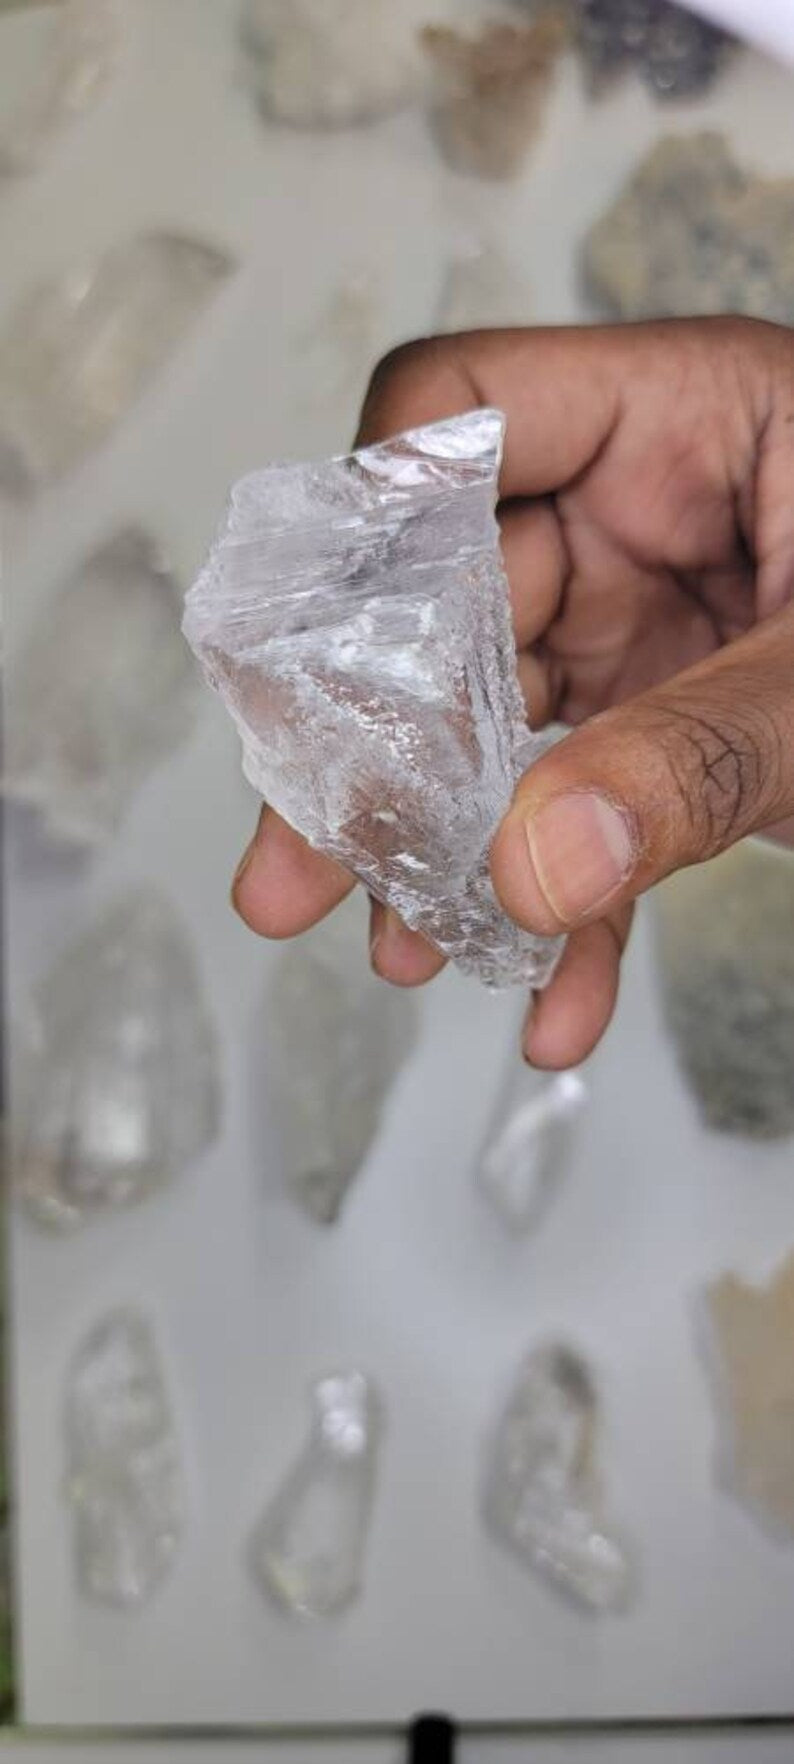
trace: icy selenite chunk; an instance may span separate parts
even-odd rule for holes
[[[27,82],[23,80],[10,116],[0,118],[0,173],[17,173],[35,168],[49,145],[70,122],[91,107],[117,64],[123,23],[118,0],[61,0],[43,10],[50,14],[44,23],[45,39]]]
[[[275,1097],[289,1185],[305,1210],[323,1224],[335,1221],[348,1188],[360,1168],[375,1137],[388,1093],[409,1051],[415,1026],[415,1000],[403,990],[383,985],[373,973],[368,962],[366,916],[358,890],[330,918],[287,949],[277,966],[270,1003],[270,1041],[275,1069]]]
[[[186,932],[168,901],[153,889],[142,887],[119,899],[58,956],[36,991],[29,1049],[23,1078],[15,1178],[29,1209],[43,1223],[66,1230],[93,1214],[131,1204],[166,1182],[211,1142],[218,1124],[218,1084],[215,1040]]]
[[[725,1273],[706,1290],[723,1430],[718,1462],[719,1479],[769,1530],[794,1540],[794,1253],[790,1253],[766,1285],[753,1286],[734,1273]]]
[[[106,1316],[87,1333],[75,1355],[68,1374],[66,1409],[67,1496],[74,1510],[74,1543],[77,1580],[83,1594],[93,1599],[125,1607],[142,1603],[164,1577],[174,1557],[183,1527],[182,1476],[168,1397],[152,1332],[146,1320],[134,1311],[121,1310]]]
[[[349,1606],[361,1589],[364,1556],[373,1500],[382,1422],[381,1404],[370,1382],[358,1370],[334,1375],[321,1380],[313,1390],[311,1432],[307,1443],[257,1527],[252,1540],[252,1560],[255,1573],[267,1591],[283,1607],[297,1616],[327,1617]]]
[[[84,843],[97,843],[112,833],[134,791],[152,766],[187,733],[195,705],[195,675],[179,631],[177,586],[166,570],[154,542],[144,533],[131,529],[116,535],[84,562],[45,609],[19,659],[10,667],[7,692],[5,793],[38,806],[55,834]]]
[[[528,1353],[493,1443],[485,1488],[483,1509],[485,1520],[501,1543],[591,1609],[601,1611],[625,1608],[633,1590],[633,1571],[625,1543],[605,1521],[596,1461],[598,1404],[589,1369],[579,1355],[562,1344],[551,1343]]]
[[[241,731],[245,775],[267,800],[313,844],[338,860],[460,966],[493,986],[549,980],[561,944],[519,930],[500,908],[489,879],[488,847],[519,775],[549,742],[528,732],[517,676],[508,597],[494,512],[504,421],[497,410],[478,410],[320,465],[274,465],[239,481],[207,565],[187,597],[184,632]]]
[[[517,1063],[500,1096],[499,1105],[479,1164],[478,1181],[482,1192],[509,1230],[520,1233],[531,1230],[542,1218],[567,1173],[577,1130],[588,1095],[584,1082],[576,1071],[550,1075]]]

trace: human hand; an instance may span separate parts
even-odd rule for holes
[[[528,1018],[523,1048],[532,1062],[551,1069],[578,1063],[591,1051],[612,1015],[634,898],[670,872],[712,856],[744,835],[794,815],[794,336],[784,329],[746,320],[716,319],[606,328],[478,332],[407,344],[379,364],[365,401],[357,444],[363,445],[480,405],[497,405],[508,417],[499,514],[504,558],[510,585],[521,683],[533,727],[555,718],[578,727],[524,775],[492,846],[493,885],[510,916],[534,932],[571,932],[562,963]],[[237,910],[253,929],[272,938],[293,935],[319,920],[351,890],[353,879],[265,807],[232,889]],[[425,982],[443,966],[442,956],[380,904],[372,909],[371,961],[382,976],[404,986]]]

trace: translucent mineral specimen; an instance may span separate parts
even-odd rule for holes
[[[70,468],[105,439],[156,373],[232,267],[228,254],[193,238],[165,232],[147,232],[109,250],[98,261],[31,290],[12,313],[0,335],[0,481],[13,491],[34,486]]]
[[[187,598],[184,630],[212,685],[220,692],[242,735],[244,772],[252,784],[311,842],[340,861],[463,968],[495,986],[521,981],[545,984],[559,954],[559,940],[539,939],[517,929],[497,903],[488,870],[489,844],[518,777],[548,742],[528,733],[517,678],[506,582],[499,554],[494,509],[503,430],[501,413],[482,409],[320,465],[271,467],[240,480],[209,560]]]
[[[7,686],[4,793],[38,806],[54,834],[83,843],[98,843],[114,831],[133,793],[149,771],[188,731],[195,706],[195,674],[179,630],[178,592],[152,538],[134,528],[118,533],[88,558],[47,605],[28,642],[10,668]]]
[[[589,1369],[577,1353],[562,1344],[551,1343],[532,1351],[525,1360],[493,1443],[484,1496],[484,1519],[502,1544],[593,1611],[623,1609],[632,1597],[634,1574],[626,1544],[605,1520],[599,1477],[596,1470],[597,1400]]]
[[[317,1383],[313,1390],[312,1419],[309,1440],[258,1525],[252,1540],[252,1563],[257,1577],[277,1603],[293,1614],[321,1618],[343,1611],[361,1591],[366,1543],[374,1495],[382,1422],[382,1406],[370,1382],[358,1370],[329,1376]]]
[[[52,142],[70,122],[90,108],[116,67],[121,39],[122,22],[118,0],[59,0],[59,4],[48,6],[40,57],[35,58],[29,78],[15,98],[10,116],[0,118],[0,173],[28,171],[37,165]]]
[[[218,1124],[218,1082],[215,1040],[186,932],[170,903],[151,887],[141,887],[116,900],[89,929],[58,956],[37,989],[21,1097],[15,1164],[16,1183],[30,1210],[42,1223],[66,1230],[92,1215],[132,1203],[171,1179],[212,1140]]]
[[[709,1286],[706,1296],[717,1375],[717,1389],[724,1429],[718,1463],[719,1479],[776,1534],[794,1537],[794,1253],[790,1253],[766,1285],[751,1286],[734,1273],[726,1273]]]
[[[464,331],[469,329],[524,325],[530,321],[531,297],[524,279],[498,246],[486,241],[479,241],[472,248],[462,251],[450,260],[443,281],[434,327],[437,333]]]
[[[414,100],[420,90],[422,69],[417,29],[434,9],[432,0],[249,0],[243,15],[243,36],[250,87],[265,113],[280,121],[294,125],[336,127],[368,121]]]
[[[761,179],[742,170],[733,160],[723,137],[713,132],[661,140],[638,168],[624,191],[591,232],[585,247],[585,270],[591,286],[611,312],[626,320],[737,312],[786,324],[794,323],[794,179]]]
[[[305,1211],[324,1224],[337,1218],[348,1188],[363,1163],[378,1130],[384,1103],[412,1043],[415,1023],[415,1000],[405,991],[383,985],[372,973],[366,953],[366,914],[358,891],[333,916],[286,950],[277,967],[270,1000],[270,1037],[276,1081],[274,1089],[289,1185]]]
[[[73,1509],[76,1576],[82,1593],[92,1599],[121,1606],[141,1605],[165,1576],[176,1553],[183,1527],[183,1494],[181,1469],[168,1396],[152,1331],[146,1320],[133,1310],[119,1310],[104,1317],[86,1334],[69,1368],[66,1402],[67,1497]]]
[[[310,387],[310,401],[313,406],[354,396],[358,405],[362,386],[366,383],[377,353],[379,294],[376,279],[371,272],[360,270],[351,274],[333,288],[311,327],[296,336],[302,374]]]
[[[504,1089],[477,1169],[480,1189],[511,1232],[522,1233],[534,1228],[540,1221],[567,1173],[576,1134],[588,1095],[583,1079],[576,1071],[553,1075],[531,1070],[518,1062]]]
[[[713,82],[735,40],[726,33],[671,0],[574,0],[575,36],[592,86],[597,89],[631,66],[658,97],[674,99],[700,94]]]
[[[682,872],[662,888],[657,904],[659,946],[666,1013],[681,1064],[707,1123],[717,1129],[760,1139],[782,1138],[794,1132],[794,854],[770,841],[755,840],[743,842],[710,863]]]
[[[555,63],[567,39],[567,28],[561,12],[545,12],[529,25],[499,22],[487,25],[477,37],[468,37],[452,27],[428,26],[421,36],[436,77],[432,113],[436,136],[443,155],[454,168],[487,178],[502,179],[516,176],[543,123]]]

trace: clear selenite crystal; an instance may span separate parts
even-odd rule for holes
[[[434,0],[247,0],[243,16],[243,44],[247,54],[247,82],[265,114],[282,122],[305,127],[340,127],[368,121],[403,105],[418,95],[423,70],[416,30],[436,8]]]
[[[766,1285],[750,1285],[734,1273],[725,1273],[708,1287],[706,1296],[711,1329],[711,1344],[723,1430],[718,1463],[719,1480],[778,1536],[794,1539],[794,1253],[790,1253]]]
[[[29,171],[39,163],[53,139],[72,121],[91,107],[116,67],[123,28],[119,0],[60,0],[48,6],[40,57],[35,60],[28,80],[15,96],[10,115],[0,118],[0,173]]]
[[[296,1615],[325,1618],[345,1609],[361,1591],[364,1556],[375,1487],[383,1408],[370,1382],[357,1370],[327,1377],[314,1386],[309,1440],[258,1524],[252,1540],[252,1563],[257,1577],[277,1603]]]
[[[134,1310],[119,1310],[104,1316],[84,1337],[71,1363],[68,1374],[65,1421],[67,1471],[66,1494],[73,1510],[75,1567],[79,1588],[91,1599],[126,1607],[143,1603],[170,1569],[180,1540],[184,1517],[182,1475],[170,1404],[150,1324]]]
[[[205,1148],[216,1132],[219,1108],[216,1044],[187,931],[169,902],[151,887],[141,887],[119,898],[57,957],[36,990],[20,1100],[15,1163],[16,1185],[36,1219],[65,1230],[94,1214],[130,1204],[166,1183]]]
[[[657,97],[677,99],[701,93],[712,83],[734,41],[727,33],[672,0],[574,0],[577,42],[592,84],[597,89],[631,65]]]
[[[287,949],[277,965],[270,1000],[269,1040],[274,1064],[274,1094],[290,1188],[306,1211],[323,1224],[335,1221],[349,1185],[361,1167],[378,1130],[384,1103],[412,1043],[415,1025],[415,1001],[407,991],[385,985],[372,973],[367,954],[366,911],[358,891],[332,916]]]
[[[472,38],[451,27],[428,26],[421,35],[434,75],[435,87],[432,114],[436,137],[444,157],[454,168],[494,180],[516,176],[542,126],[556,61],[567,40],[567,29],[561,10],[545,12],[530,24],[499,22],[487,24],[480,34]]]
[[[13,311],[0,334],[0,480],[13,490],[39,484],[68,469],[101,443],[151,381],[233,265],[227,253],[187,235],[156,231],[141,233],[124,244],[110,248],[99,260],[32,289]]]
[[[585,245],[585,268],[591,287],[612,313],[626,320],[735,312],[790,325],[794,320],[794,178],[766,179],[744,171],[733,159],[724,138],[714,132],[662,139],[642,162],[618,198],[592,230]]]
[[[484,1495],[484,1517],[492,1532],[506,1548],[595,1612],[623,1609],[632,1595],[634,1575],[626,1544],[606,1521],[596,1463],[598,1404],[589,1368],[576,1352],[561,1344],[546,1344],[527,1355],[492,1444]]]
[[[577,1072],[550,1074],[531,1069],[517,1061],[504,1088],[478,1166],[478,1181],[482,1192],[510,1230],[521,1234],[538,1224],[568,1172],[575,1139],[587,1097],[585,1082]]]
[[[209,560],[186,600],[184,632],[240,730],[247,779],[309,841],[335,858],[463,968],[492,985],[549,980],[561,943],[524,933],[501,911],[489,877],[489,845],[518,778],[549,741],[528,732],[517,676],[508,597],[494,514],[504,423],[500,412],[480,409],[320,465],[273,465],[238,482]]]
[[[4,793],[39,806],[53,832],[67,839],[93,844],[112,834],[132,795],[147,773],[188,731],[195,706],[195,674],[179,630],[178,590],[154,543],[145,533],[132,529],[118,533],[88,558],[46,606],[20,656],[12,661],[7,684]]]

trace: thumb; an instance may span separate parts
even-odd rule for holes
[[[491,863],[494,885],[504,907],[517,922],[539,933],[551,933],[601,916],[605,908],[627,902],[676,869],[708,859],[747,834],[794,814],[794,608],[790,607],[695,667],[581,726],[540,759],[521,780],[492,846]]]

